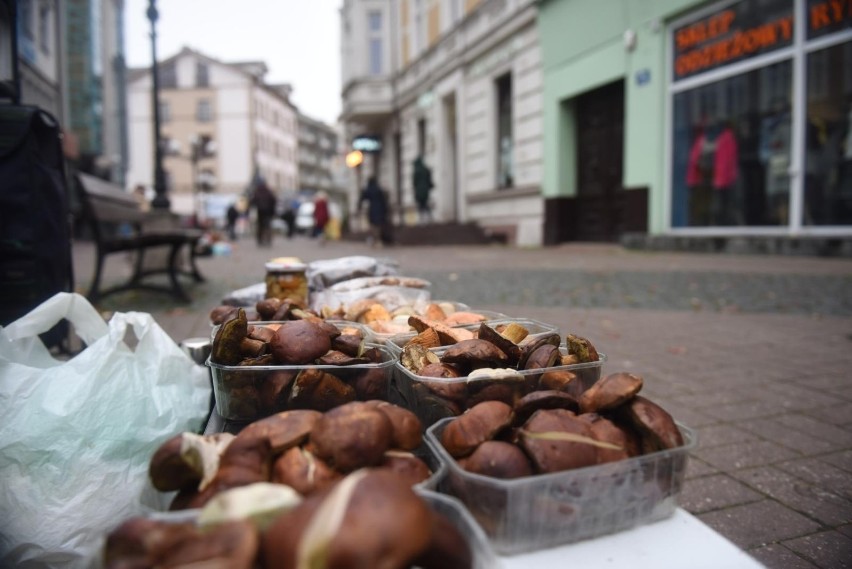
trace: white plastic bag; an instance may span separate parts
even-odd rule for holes
[[[155,449],[170,436],[184,431],[200,432],[208,411],[211,390],[207,370],[190,359],[148,313],[116,313],[107,324],[85,298],[79,294],[59,293],[4,329],[0,327],[0,533],[0,567],[97,567],[105,534],[127,518],[146,511],[140,497],[146,489],[148,463]],[[37,337],[64,318],[68,319],[78,336],[88,345],[82,352],[65,361],[55,360]],[[139,341],[133,350],[124,341],[129,327]]]

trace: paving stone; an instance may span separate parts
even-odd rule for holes
[[[751,421],[744,421],[737,424],[742,428],[747,431],[759,436],[763,439],[775,441],[779,444],[805,455],[823,454],[846,446],[841,443],[836,443],[823,437],[816,437],[809,434],[805,431],[791,426],[786,415]]]
[[[766,401],[748,401],[748,402],[716,407],[709,407],[701,410],[720,421],[735,421],[774,416],[784,413],[784,409],[773,403]]]
[[[844,569],[852,567],[852,538],[835,531],[828,531],[820,533],[784,541],[782,545],[810,560],[823,569]]]
[[[803,558],[784,546],[779,544],[773,544],[750,550],[748,553],[761,563],[768,569],[817,569],[819,566]]]
[[[848,537],[852,538],[852,524],[846,524],[848,525],[844,525],[837,527],[837,531]]]
[[[843,451],[821,456],[820,459],[836,467],[852,473],[852,450],[845,450]]]
[[[696,456],[723,471],[732,471],[770,464],[800,457],[798,453],[776,444],[768,441],[749,441],[749,442],[706,448],[699,447],[693,451]]]
[[[698,432],[700,444],[702,448],[711,448],[717,446],[738,443],[743,443],[758,440],[756,436],[749,432],[736,426],[728,424],[716,424],[705,426],[700,428]]]
[[[687,466],[685,476],[686,481],[699,476],[705,476],[710,474],[714,474],[720,472],[717,468],[699,459],[694,456],[690,456],[687,461]]]
[[[852,433],[852,402],[848,401],[841,401],[831,405],[810,409],[802,412],[805,414],[831,424],[844,428]]]
[[[775,499],[786,506],[796,510],[829,526],[839,525],[852,522],[852,501],[829,491],[822,487],[793,476],[772,466],[734,472],[731,475],[751,487]]]
[[[764,495],[749,488],[738,481],[724,474],[719,474],[690,479],[683,489],[679,503],[691,513],[698,514],[727,507],[765,499]]]
[[[802,414],[794,413],[790,413],[779,417],[779,421],[793,429],[806,433],[813,437],[820,439],[839,448],[848,447],[852,442],[852,432],[823,421]]]
[[[818,523],[772,500],[767,499],[759,502],[736,506],[703,514],[696,516],[701,520],[739,546],[747,550],[768,544],[803,536],[816,532],[820,527]]]
[[[718,423],[718,419],[698,410],[682,406],[678,406],[676,410],[669,410],[675,420],[691,428],[696,429],[709,425]],[[700,439],[698,444],[701,444]]]
[[[801,459],[779,463],[775,467],[810,483],[839,495],[852,501],[852,476],[847,472],[831,465],[818,457]]]

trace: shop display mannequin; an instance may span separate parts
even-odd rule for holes
[[[733,223],[734,187],[738,177],[738,149],[735,135],[729,120],[705,129],[699,129],[690,152],[687,173],[687,185],[690,191],[690,226],[712,225],[728,225]]]

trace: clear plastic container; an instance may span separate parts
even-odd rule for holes
[[[575,381],[579,384],[578,391],[584,391],[600,379],[602,366],[607,360],[606,354],[599,353],[599,361],[529,370],[518,370],[521,379],[507,379],[499,376],[491,377],[487,375],[477,376],[474,380],[466,376],[455,378],[438,378],[416,375],[401,364],[397,352],[390,391],[390,401],[413,411],[420,419],[425,428],[444,418],[457,416],[470,407],[483,400],[502,398],[506,395],[505,390],[511,390],[510,396],[515,399],[526,393],[539,389],[538,380],[543,373],[568,371],[576,375]],[[500,384],[502,388],[499,396],[490,396],[485,388],[493,389],[494,384]],[[561,353],[567,354],[567,348],[563,344],[560,348]],[[434,349],[439,356],[446,348]]]
[[[375,396],[358,397],[362,399],[388,399],[390,379],[395,361],[394,355],[380,345],[368,341],[367,346],[378,348],[382,357],[381,363],[370,363],[344,366],[311,364],[305,365],[237,366],[227,366],[208,361],[212,376],[216,412],[224,419],[233,422],[250,422],[288,409],[303,408],[325,411],[333,406],[331,397],[321,393],[309,396],[303,391],[297,398],[277,392],[274,382],[282,381],[282,376],[291,375],[295,378],[305,370],[315,370],[330,374],[358,392],[363,392],[357,384],[369,381],[370,386],[381,386],[370,390]]]
[[[536,321],[527,319],[519,319],[510,317],[500,312],[467,308],[461,309],[466,312],[470,312],[478,314],[484,317],[482,321],[471,324],[461,324],[450,327],[453,328],[462,328],[472,330],[478,329],[482,323],[493,325],[505,324],[510,322],[527,323],[533,328],[529,331],[533,334],[543,332],[550,332],[554,331],[558,333],[558,327]],[[381,338],[384,342],[392,351],[401,352],[405,344],[418,334],[412,327],[408,332],[389,334],[382,336],[376,334],[377,341]]]
[[[497,553],[510,555],[547,548],[613,533],[667,518],[674,513],[683,484],[688,454],[696,446],[697,438],[692,430],[678,423],[685,442],[680,448],[656,452],[616,462],[560,472],[508,480],[503,480],[467,472],[449,455],[440,443],[441,432],[452,419],[443,419],[426,430],[426,440],[436,454],[447,466],[446,476],[439,485],[440,491],[458,498],[482,527]]]
[[[488,538],[481,527],[471,515],[461,502],[450,496],[424,489],[417,489],[417,493],[428,503],[433,510],[447,517],[452,524],[461,531],[471,549],[473,560],[473,569],[498,569],[501,565],[497,556]]]

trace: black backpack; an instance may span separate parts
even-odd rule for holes
[[[33,106],[0,103],[0,324],[5,325],[22,316],[58,292],[73,291],[73,278],[68,197],[59,123],[50,113]],[[57,346],[67,338],[67,324],[63,324],[41,337],[49,347]]]

